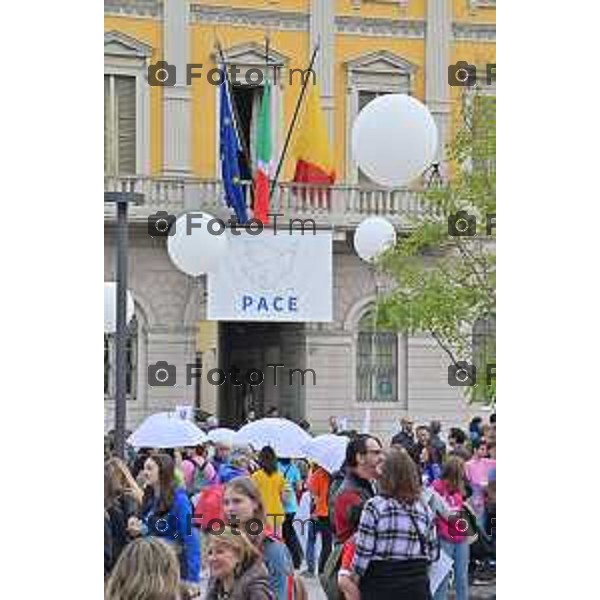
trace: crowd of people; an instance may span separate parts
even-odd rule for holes
[[[305,579],[318,577],[329,600],[447,599],[451,582],[458,600],[467,600],[470,584],[495,578],[495,453],[496,431],[495,414],[485,424],[481,418],[472,419],[467,432],[453,427],[444,441],[439,421],[417,427],[406,417],[387,449],[376,436],[341,431],[334,417],[330,421],[331,433],[348,436],[345,461],[340,470],[331,474],[321,465],[290,457],[279,457],[269,445],[254,453],[251,449],[234,449],[226,443],[164,450],[142,449],[123,460],[108,453],[105,465],[105,596],[107,600],[191,599],[199,596],[201,579],[207,578],[205,594],[212,600],[306,600]],[[432,571],[443,553],[452,566],[432,592]],[[301,502],[310,501],[309,519],[296,519]]]

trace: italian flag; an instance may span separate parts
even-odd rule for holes
[[[273,151],[271,117],[271,83],[267,80],[265,84],[258,122],[256,148],[257,168],[255,176],[254,205],[254,218],[260,220],[263,224],[267,224],[268,220],[270,188],[270,181],[273,169]]]

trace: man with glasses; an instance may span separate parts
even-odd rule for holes
[[[375,437],[365,434],[361,434],[353,438],[348,444],[346,452],[346,473],[344,479],[339,487],[330,498],[330,505],[333,509],[333,523],[336,540],[340,543],[345,542],[357,529],[363,505],[369,499],[375,495],[374,483],[380,476],[380,470],[384,460],[384,454],[381,442]]]

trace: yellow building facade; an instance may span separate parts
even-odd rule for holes
[[[452,29],[448,43],[448,64],[463,60],[485,69],[486,63],[495,63],[495,1],[457,0],[407,0],[342,0],[323,2],[291,0],[269,1],[235,1],[212,3],[169,0],[162,2],[146,0],[106,0],[105,31],[122,33],[149,46],[148,64],[170,58],[165,51],[165,22],[171,4],[184,12],[188,31],[184,36],[187,62],[203,65],[203,78],[193,80],[189,88],[189,130],[191,148],[188,173],[197,177],[211,179],[217,172],[216,137],[217,97],[215,87],[206,80],[207,71],[218,66],[215,57],[215,43],[219,40],[226,52],[252,45],[256,54],[240,57],[245,60],[256,60],[260,66],[260,57],[265,51],[265,37],[269,36],[271,52],[284,56],[285,69],[307,69],[314,43],[323,38],[323,31],[331,25],[329,45],[321,43],[318,60],[327,62],[328,109],[337,171],[342,182],[350,177],[350,159],[347,150],[348,123],[353,116],[349,88],[352,84],[349,64],[372,53],[382,53],[381,61],[368,67],[371,73],[387,71],[390,87],[394,85],[394,65],[388,61],[396,57],[406,60],[413,67],[408,92],[426,102],[426,44],[428,5],[443,4]],[[165,123],[163,106],[165,87],[150,87],[150,174],[159,175],[166,172],[163,151]],[[278,157],[282,147],[283,135],[291,121],[300,90],[300,76],[296,74],[291,85],[283,70],[278,88],[281,100],[278,128],[279,135]],[[320,4],[327,4],[325,22],[313,26],[314,14]],[[450,87],[448,100],[454,108],[461,95],[461,87]],[[287,157],[283,179],[290,178],[293,172],[293,159]],[[388,90],[377,81],[372,91]],[[396,66],[399,80],[402,71]],[[325,81],[318,79],[322,90]]]
[[[406,92],[428,104],[441,132],[439,160],[444,169],[444,144],[450,140],[458,119],[464,87],[448,85],[448,66],[462,60],[478,67],[478,84],[495,95],[495,82],[485,81],[486,65],[495,63],[495,0],[241,0],[230,1],[144,0],[105,0],[105,170],[108,189],[126,184],[148,195],[148,207],[132,217],[134,269],[143,265],[153,274],[132,273],[133,284],[139,286],[140,307],[148,337],[136,360],[149,360],[161,353],[152,349],[158,320],[179,319],[186,324],[179,340],[182,356],[172,359],[181,362],[194,358],[197,323],[203,319],[202,311],[191,306],[202,304],[182,275],[168,271],[164,248],[136,246],[136,231],[143,229],[143,219],[153,210],[181,211],[200,198],[201,207],[220,205],[218,145],[218,87],[207,82],[208,71],[220,65],[216,45],[219,41],[228,65],[239,67],[242,75],[254,67],[279,77],[273,93],[275,145],[275,158],[279,158],[301,89],[298,73],[290,84],[288,71],[307,69],[313,48],[319,43],[315,71],[334,152],[340,210],[335,215],[318,210],[318,220],[346,235],[369,213],[388,214],[395,223],[415,205],[411,197],[378,190],[358,170],[349,152],[350,127],[359,110],[379,93]],[[304,338],[306,365],[322,339],[324,354],[332,360],[326,387],[320,392],[305,391],[299,408],[289,398],[279,405],[323,428],[330,414],[345,414],[357,422],[365,407],[353,400],[347,407],[347,396],[354,398],[356,359],[343,357],[356,354],[356,332],[352,329],[373,296],[368,272],[343,251],[342,238],[335,238],[340,245],[334,252],[336,322],[328,332],[317,331]],[[470,411],[448,386],[437,388],[430,373],[442,363],[440,357],[408,359],[409,340],[398,340],[398,405],[374,404],[371,420],[375,429],[387,435],[387,421],[407,413],[426,419],[438,416],[449,423],[460,423]],[[177,400],[160,390],[148,390],[140,367],[137,375],[139,403],[129,412],[137,417],[167,404],[197,402],[194,390],[183,390]],[[252,152],[260,88],[241,84],[234,92],[244,117],[248,145]],[[153,282],[183,296],[181,311],[152,308]],[[148,85],[148,67],[164,60],[176,67],[176,86]],[[285,184],[293,177],[294,157],[288,156],[281,175],[280,207],[285,205]],[[113,246],[112,215],[105,212],[107,236],[107,278],[112,276],[110,258]],[[202,406],[210,412],[218,412],[215,390],[201,389]],[[186,64],[202,64],[202,77],[185,84]],[[428,363],[408,381],[407,373],[422,360]],[[427,354],[432,347],[423,340],[414,343]],[[152,252],[160,252],[159,263],[148,266]],[[269,40],[269,68],[266,64],[266,36]],[[338,396],[330,391],[343,387]]]

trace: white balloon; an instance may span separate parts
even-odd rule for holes
[[[208,228],[208,223],[215,218],[211,215],[204,213],[199,213],[190,221],[193,225],[188,236],[187,231],[187,214],[181,215],[176,221],[174,235],[168,237],[168,252],[171,259],[177,268],[191,276],[198,276],[205,273],[214,272],[221,263],[227,251],[228,235],[226,228],[222,233],[216,234],[222,229],[216,220],[211,227],[212,234]]]
[[[117,286],[116,282],[104,282],[104,333],[114,333],[116,330],[116,296]],[[134,301],[131,292],[127,289],[126,296],[126,320],[128,324],[134,313]]]
[[[435,159],[438,143],[438,132],[434,119],[426,106],[416,99],[405,94],[385,94],[372,101],[360,112],[353,125],[352,136],[352,154],[360,169],[377,184],[389,187],[403,187],[423,173]]]
[[[372,262],[382,253],[389,248],[395,245],[396,241],[396,232],[392,224],[382,217],[369,217],[361,222],[357,228],[354,237],[354,245],[356,252],[360,258],[368,262]]]

